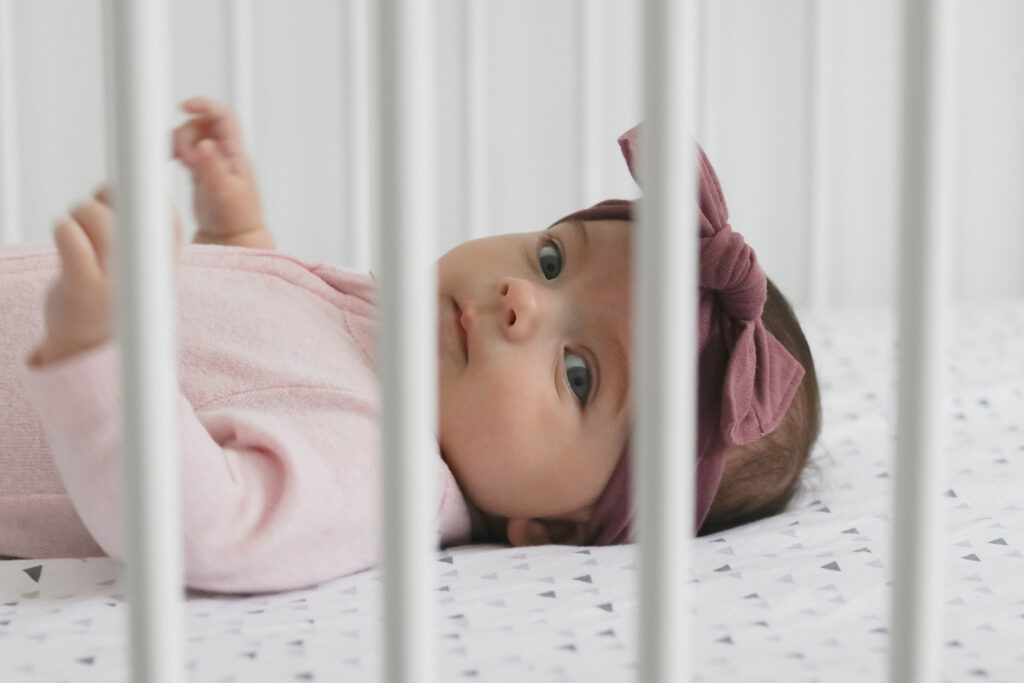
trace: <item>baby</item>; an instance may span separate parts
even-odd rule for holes
[[[280,255],[263,221],[253,172],[243,148],[237,120],[221,104],[195,97],[182,106],[193,117],[173,133],[173,154],[192,172],[198,234],[178,256],[178,417],[184,501],[186,580],[193,587],[222,591],[284,590],[309,585],[367,568],[379,561],[379,414],[374,373],[374,287],[370,277]],[[603,544],[631,541],[630,251],[633,202],[613,200],[571,215],[542,231],[485,238],[459,245],[438,260],[439,435],[424,440],[424,457],[437,457],[438,541],[447,545],[475,540],[528,544]],[[102,190],[56,224],[55,247],[11,247],[0,251],[0,306],[5,312],[0,359],[0,421],[0,555],[31,557],[121,554],[117,350],[112,339],[108,253],[113,217],[109,194]],[[752,251],[729,226],[718,180],[701,151],[701,266],[698,419],[697,529],[703,534],[775,514],[791,499],[818,431],[820,409],[813,360],[792,309],[758,266]],[[636,129],[619,140],[632,171]]]

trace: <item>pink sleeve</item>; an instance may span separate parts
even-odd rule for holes
[[[315,584],[373,566],[378,562],[380,528],[377,418],[372,404],[346,392],[313,387],[285,387],[241,393],[195,410],[179,393],[178,406],[186,580],[191,587],[214,591],[243,592],[286,590]],[[117,346],[110,343],[63,361],[42,367],[24,366],[21,379],[42,424],[67,492],[86,527],[108,555],[122,559],[119,379]]]

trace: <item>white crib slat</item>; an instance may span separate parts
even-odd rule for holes
[[[227,78],[228,102],[240,121],[245,146],[250,156],[255,161],[258,151],[254,148],[255,134],[255,106],[253,84],[253,0],[228,0],[226,7],[225,25],[227,52]]]
[[[467,131],[465,148],[466,184],[464,195],[466,200],[464,239],[473,239],[492,234],[488,224],[489,195],[488,94],[488,0],[464,0],[464,12],[465,85],[465,108],[467,119]]]
[[[436,218],[435,110],[434,7],[423,0],[387,0],[379,3],[380,172],[378,205],[380,245],[379,376],[381,381],[384,515],[383,566],[385,593],[385,675],[387,681],[435,681],[438,672],[435,650],[434,553],[437,543],[436,510],[432,502],[435,484],[434,464],[429,455],[435,447],[437,381],[436,328],[436,280],[430,258],[435,248]]]
[[[644,3],[643,68],[644,127],[641,139],[641,178],[644,184],[644,198],[634,249],[634,362],[637,482],[634,488],[640,548],[640,598],[639,653],[641,681],[674,682],[690,680],[693,662],[689,603],[692,536],[694,524],[696,356],[696,182],[693,132],[696,113],[697,10],[695,0],[648,0]],[[694,296],[679,296],[680,292],[692,292]]]
[[[122,443],[126,578],[129,590],[132,680],[150,682],[184,681],[182,530],[180,514],[180,480],[177,434],[172,273],[173,257],[166,192],[167,122],[167,5],[160,1],[105,2],[109,162],[118,217],[113,262],[117,284],[117,331],[121,349],[124,436]]]
[[[16,105],[17,89],[15,70],[15,54],[13,20],[13,7],[10,0],[0,0],[0,244],[15,244],[22,240],[20,220],[19,189],[17,172],[19,153],[17,141]]]
[[[954,213],[954,153],[956,122],[953,78],[956,48],[955,23],[952,0],[912,0],[904,3],[904,106],[902,126],[904,146],[900,251],[898,432],[894,482],[895,514],[893,542],[892,633],[890,656],[890,681],[921,683],[939,680],[942,568],[939,551],[943,525],[940,489],[945,440],[947,304],[950,278],[949,241]]]

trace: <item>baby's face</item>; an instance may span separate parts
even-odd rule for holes
[[[630,420],[629,360],[631,353],[630,300],[630,228],[623,220],[557,224],[547,231],[484,238],[459,245],[438,261],[439,307],[439,385],[440,443],[442,454],[467,496],[485,513],[506,518],[547,518],[585,521],[615,467],[627,439]]]

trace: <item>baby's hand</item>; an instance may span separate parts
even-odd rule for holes
[[[108,256],[114,214],[108,205],[96,198],[75,206],[70,215],[57,221],[54,232],[54,238],[61,261],[61,270],[58,278],[49,290],[45,305],[46,332],[43,340],[30,361],[34,364],[46,364],[77,354],[102,343],[111,337],[110,284]]]
[[[173,132],[173,156],[181,161],[192,173],[194,192],[194,209],[199,227],[193,242],[273,248],[273,242],[264,224],[253,169],[244,149],[239,122],[225,106],[206,98],[194,97],[182,102],[182,109],[195,116]]]
[[[68,217],[59,219],[55,225],[54,238],[61,261],[61,273],[48,292],[45,305],[45,338],[30,359],[30,364],[44,364],[62,359],[98,345],[109,339],[112,333],[110,302],[110,245],[115,215],[109,187],[104,186],[96,191],[92,199],[78,204]],[[172,219],[174,239],[172,248],[177,249],[182,227],[172,206]]]

